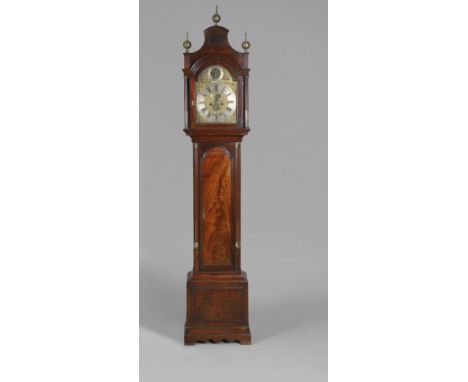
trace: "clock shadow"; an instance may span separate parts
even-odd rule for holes
[[[156,270],[152,267],[146,267],[142,265],[140,272],[140,283],[139,320],[141,326],[153,332],[164,336],[175,341],[180,344],[183,344],[183,340],[185,319],[185,283],[175,283],[170,275]]]
[[[180,277],[171,277],[171,274],[157,270],[154,266],[142,264],[140,271],[140,326],[174,341],[182,346],[183,340],[185,320],[186,286],[185,281]],[[301,326],[306,325],[323,329],[327,322],[328,307],[326,299],[316,299],[303,292],[280,296],[275,299],[266,301],[259,297],[254,299],[249,295],[250,314],[249,318],[253,344],[269,340],[293,330]]]
[[[316,300],[311,299],[310,295],[302,294],[285,296],[272,301],[258,301],[252,304],[252,309],[250,313],[250,324],[252,332],[253,343],[258,343],[267,340],[285,333],[303,325],[323,328],[327,323],[327,314],[328,309],[326,301]]]

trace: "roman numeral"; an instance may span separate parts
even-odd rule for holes
[[[229,107],[228,107],[225,109],[229,112],[230,112],[233,110]]]

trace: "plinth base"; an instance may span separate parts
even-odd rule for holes
[[[195,273],[189,272],[187,283],[187,316],[184,340],[185,345],[192,345],[198,342],[238,342],[242,344],[250,344],[252,340],[248,322],[248,282],[245,272],[216,274],[212,273]]]
[[[208,327],[185,327],[184,344],[187,345],[194,345],[198,342],[202,343],[209,342],[213,343],[222,342],[238,342],[242,345],[246,345],[251,344],[251,336],[249,326],[241,326],[235,327],[235,326],[215,328],[206,326]]]

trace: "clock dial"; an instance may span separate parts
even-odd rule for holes
[[[198,93],[196,101],[197,103],[197,111],[201,118],[199,118],[207,122],[214,123],[218,122],[223,123],[230,122],[236,109],[236,96],[232,87],[227,84],[216,82],[210,82],[205,85]]]
[[[237,98],[236,97],[237,83],[233,81],[229,73],[223,68],[219,66],[213,66],[206,69],[201,75],[196,85],[196,106],[197,122],[201,123],[228,124],[236,123]]]
[[[210,77],[214,80],[218,80],[221,79],[222,73],[221,69],[217,67],[212,68],[209,73]]]

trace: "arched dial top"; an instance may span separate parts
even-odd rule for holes
[[[196,123],[231,124],[236,124],[237,108],[237,82],[233,80],[229,71],[221,65],[213,65],[208,67],[201,72],[195,85],[196,111]]]

